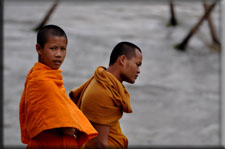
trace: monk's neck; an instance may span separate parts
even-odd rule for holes
[[[114,66],[109,66],[107,69],[107,71],[113,75],[122,83],[123,81],[117,68],[113,67]]]

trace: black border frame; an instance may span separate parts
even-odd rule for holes
[[[4,34],[4,0],[0,0],[0,70],[1,68],[0,75],[0,95],[1,99],[0,101],[1,109],[0,107],[1,112],[0,121],[0,148],[11,149],[19,149],[24,147],[8,146],[4,146],[3,142],[4,134],[4,122],[3,115],[4,109],[3,111],[4,97],[4,90],[3,86],[4,82],[4,52],[4,40],[3,42]],[[219,135],[219,142],[218,146],[175,146],[177,145],[172,146],[168,146],[164,145],[160,146],[138,146],[128,147],[131,149],[149,149],[147,148],[154,149],[225,149],[225,147],[223,143],[223,135],[224,135],[222,131],[223,126],[223,116],[222,105],[223,101],[222,92],[223,92],[222,88],[223,84],[221,83],[224,81],[220,81],[219,85],[219,95],[220,93],[219,102]],[[112,2],[121,1],[126,3],[129,2],[146,2],[165,3],[170,1],[168,0],[64,0],[66,1],[81,2],[79,3],[91,2],[95,3],[96,2]],[[225,0],[216,0],[218,5],[219,3],[220,11],[220,31],[224,30],[225,33],[225,26],[223,27],[224,23],[225,23],[222,17],[222,9],[224,9],[220,6],[222,5],[222,1],[225,1]],[[222,74],[223,68],[222,66],[225,65],[225,64],[222,64],[222,53],[221,53],[219,61],[221,70],[219,73],[220,80],[224,79]],[[214,2],[215,0],[178,0],[174,0],[174,2],[182,2],[186,1],[190,2],[192,1],[196,2],[201,1]],[[223,46],[225,43],[220,43],[222,44],[221,49],[221,51],[225,50]],[[221,41],[223,41],[222,38],[225,38],[222,34],[220,37]],[[46,0],[37,0],[37,1],[41,2],[45,2]],[[6,0],[9,1],[20,1],[18,0]],[[22,0],[25,1],[33,1],[31,0]],[[55,1],[53,0],[48,0],[49,1]]]

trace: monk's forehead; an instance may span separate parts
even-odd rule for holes
[[[67,41],[67,40],[66,36],[62,35],[55,35],[50,33],[46,35],[46,42],[48,42],[51,38],[60,37],[61,37],[66,39],[66,43]]]

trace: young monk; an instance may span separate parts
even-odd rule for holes
[[[88,141],[87,140],[96,136],[97,132],[88,120],[67,95],[63,83],[60,67],[63,62],[66,55],[68,41],[65,32],[60,27],[53,25],[47,25],[40,29],[37,35],[37,39],[36,50],[38,54],[38,62],[33,65],[26,78],[25,87],[21,99],[19,112],[22,143],[27,144],[27,148],[41,148],[39,149],[48,148],[58,148],[62,149],[67,148],[78,148]]]
[[[101,66],[97,68],[93,76],[81,86],[75,89],[70,92],[70,96],[78,106],[91,122],[95,128],[98,132],[98,136],[87,143],[85,147],[90,148],[128,148],[128,139],[124,135],[121,130],[119,120],[122,116],[124,112],[131,113],[132,111],[130,104],[130,100],[129,93],[123,85],[123,81],[130,83],[134,83],[137,78],[140,71],[139,67],[141,66],[142,62],[142,53],[139,47],[129,42],[121,42],[116,45],[111,54],[110,59],[109,67],[107,68]]]

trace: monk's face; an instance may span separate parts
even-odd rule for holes
[[[142,55],[140,51],[136,49],[136,56],[133,57],[129,59],[127,59],[124,67],[123,80],[129,83],[134,83],[137,78],[139,73],[140,73],[140,67],[142,63]]]
[[[39,62],[44,64],[48,66],[54,70],[55,70],[59,69],[64,60],[64,59],[66,55],[67,40],[66,39],[64,36],[50,36],[44,46],[44,48],[43,48],[38,44],[36,45],[36,49],[39,55]]]

